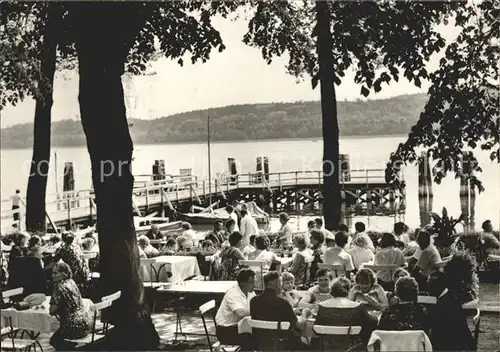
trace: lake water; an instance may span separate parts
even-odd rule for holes
[[[276,140],[274,141],[255,141],[220,143],[211,143],[211,161],[212,174],[228,172],[227,158],[231,157],[236,159],[238,172],[242,173],[255,172],[257,156],[265,156],[269,157],[269,172],[291,171],[320,170],[322,166],[322,140]],[[152,174],[152,165],[155,160],[165,160],[166,173],[177,174],[181,168],[190,168],[194,174],[203,179],[208,178],[207,148],[206,144],[156,144],[154,145],[136,145],[134,153],[135,159],[132,166],[135,175]],[[384,169],[390,154],[405,137],[401,136],[383,136],[379,137],[349,137],[340,139],[340,153],[349,154],[351,169]],[[483,167],[481,178],[486,188],[486,192],[476,197],[476,224],[480,225],[485,219],[492,219],[495,227],[499,227],[500,215],[500,165],[489,161],[487,153],[479,153],[478,157]],[[8,199],[17,188],[25,195],[32,152],[28,149],[1,150],[1,199]],[[62,187],[62,177],[65,161],[74,162],[75,182],[75,189],[89,189],[91,185],[91,176],[90,161],[86,147],[70,148],[54,148],[51,153],[57,152],[57,163],[59,191]],[[459,182],[451,175],[439,185],[433,185],[434,195],[433,209],[439,211],[443,206],[447,207],[451,215],[458,216],[460,211],[459,192]],[[420,226],[418,200],[417,171],[415,166],[409,166],[403,171],[407,185],[407,207],[405,220],[411,227]],[[371,217],[369,223],[371,228],[389,230],[388,226],[392,226],[394,219]],[[54,159],[52,156],[47,194],[54,194],[56,189]],[[11,204],[2,202],[2,209]],[[301,220],[299,227],[303,228],[305,220]]]

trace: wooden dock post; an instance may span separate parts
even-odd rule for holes
[[[263,164],[263,158],[261,157],[257,157],[256,160],[256,170],[255,183],[262,183]]]
[[[74,191],[75,189],[74,171],[73,166],[73,162],[65,162],[63,180],[63,199],[70,199],[75,197]],[[64,209],[67,210],[67,207],[74,207],[79,205],[74,201],[68,201],[64,202]]]
[[[340,182],[349,182],[351,181],[350,162],[350,158],[348,154],[339,154],[340,173],[339,174],[340,178]]]
[[[263,167],[264,177],[267,182],[269,182],[269,160],[267,156],[263,157]]]
[[[236,160],[233,158],[227,158],[228,163],[228,167],[230,176],[228,179],[229,181],[229,185],[236,185],[237,182],[238,172],[236,164]]]

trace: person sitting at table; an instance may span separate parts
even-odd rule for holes
[[[74,235],[71,233],[66,233],[63,238],[63,244],[56,252],[53,259],[56,263],[60,260],[68,264],[71,269],[73,275],[73,279],[81,289],[87,284],[90,276],[90,271],[88,267],[87,263],[83,257],[83,252],[79,246],[75,244],[74,239]]]
[[[378,310],[386,308],[388,305],[388,300],[384,290],[377,282],[376,274],[371,269],[363,268],[356,273],[355,280],[355,285],[351,289],[348,296],[351,301],[359,301],[367,304],[374,309]]]
[[[392,330],[396,331],[409,330],[422,330],[427,331],[427,311],[424,306],[417,303],[419,289],[418,288],[418,284],[414,278],[408,276],[408,277],[399,278],[395,285],[395,293],[398,298],[398,304],[391,304],[388,309],[383,312],[380,318],[378,326],[378,330]]]
[[[159,251],[154,247],[150,244],[150,239],[144,235],[139,237],[138,242],[139,247],[141,248],[148,258],[151,258],[156,257],[159,255]]]
[[[214,245],[218,248],[221,248],[222,245],[226,239],[224,229],[224,225],[222,220],[217,220],[214,224],[214,230],[208,234],[205,238],[205,240],[211,240]]]
[[[161,255],[173,255],[177,252],[179,248],[178,243],[175,238],[169,238],[166,243],[164,247],[162,248]]]
[[[431,235],[426,231],[420,231],[418,237],[419,250],[415,252],[414,256],[417,260],[411,272],[412,276],[415,277],[419,285],[421,291],[426,292],[427,280],[430,275],[437,268],[437,263],[441,261],[441,257],[438,250],[431,241]]]
[[[62,239],[60,235],[59,234],[56,234],[52,235],[46,244],[45,248],[46,252],[48,252],[55,253],[55,252],[62,244]]]
[[[158,224],[152,224],[150,229],[145,235],[147,238],[155,240],[160,240],[164,238],[165,236],[160,230]]]
[[[281,293],[278,295],[288,301],[293,308],[295,308],[300,300],[299,296],[295,289],[295,277],[291,273],[287,272],[283,272],[281,276],[282,280],[282,286]]]
[[[390,233],[384,233],[382,236],[380,244],[381,244],[381,249],[379,249],[375,255],[374,264],[377,265],[391,265],[393,264],[401,267],[405,265],[405,260],[403,252],[398,248],[396,248],[396,239],[394,235]],[[382,270],[377,272],[378,283],[387,291],[394,291],[394,283],[392,279],[391,271],[387,270]]]
[[[317,271],[316,275],[317,285],[316,285],[309,289],[307,291],[303,298],[302,298],[298,304],[298,307],[305,308],[317,308],[317,304],[328,299],[332,298],[330,293],[330,289],[331,283],[333,279],[333,275],[329,269],[323,268]]]
[[[467,318],[459,301],[447,288],[445,274],[436,270],[430,276],[428,280],[429,293],[437,299],[436,304],[429,308],[430,340],[434,351],[476,351],[476,346],[467,322]]]
[[[340,265],[343,267],[346,278],[350,278],[351,273],[354,269],[353,261],[351,255],[344,249],[347,243],[348,237],[347,233],[343,231],[340,231],[335,234],[335,245],[326,249],[323,261],[325,264]]]
[[[373,245],[372,241],[368,242],[367,240],[368,236],[366,233],[363,235],[359,234],[352,239],[350,250],[347,252],[351,255],[355,269],[358,271],[362,264],[373,262],[374,256],[373,250],[369,246],[369,242]]]
[[[244,245],[242,252],[245,257],[248,258],[249,254],[254,252],[256,250],[255,245],[255,241],[256,237],[255,235],[251,235],[249,239],[249,242],[246,246],[244,240],[242,240],[243,242],[243,247]]]
[[[273,262],[278,261],[277,257],[275,253],[269,250],[269,246],[270,244],[269,239],[265,236],[260,236],[255,239],[255,244],[256,250],[248,254],[248,260],[265,261],[268,266],[271,266]]]
[[[278,233],[276,240],[277,243],[281,248],[288,249],[292,244],[293,231],[291,225],[287,222],[289,222],[289,217],[287,213],[283,212],[279,214],[279,220],[281,224],[281,227]]]
[[[401,222],[398,222],[394,224],[393,229],[394,235],[397,241],[402,242],[403,244],[403,249],[410,241],[410,239],[408,233],[408,227],[405,223]]]
[[[340,326],[361,326],[362,328],[360,335],[365,345],[376,325],[377,318],[376,315],[369,314],[364,304],[347,299],[351,286],[350,280],[344,277],[340,277],[333,280],[330,292],[332,298],[319,303],[317,316],[313,325]],[[347,350],[350,346],[350,339],[346,336],[324,338],[324,344],[325,350]],[[319,349],[319,339],[313,339],[312,343],[313,349]]]
[[[182,237],[188,240],[193,241],[197,238],[195,231],[192,229],[192,225],[188,222],[182,222],[181,224],[181,228],[182,232],[180,237]]]
[[[227,291],[215,316],[216,330],[216,335],[218,340],[221,344],[234,345],[240,345],[241,341],[238,331],[238,322],[245,317],[250,315],[250,302],[256,295],[254,291],[255,277],[255,272],[249,269],[241,269],[236,276],[237,285]]]
[[[308,267],[306,259],[310,255],[304,235],[299,234],[294,237],[293,241],[297,251],[294,256],[291,264],[287,271],[293,274],[296,279],[296,285],[299,287],[307,284],[307,272]]]
[[[32,235],[34,236],[31,236],[28,242],[28,251],[27,256],[31,257],[35,257],[41,260],[41,261],[43,265],[43,253],[42,242],[41,238],[37,235]]]
[[[225,223],[225,229],[224,238],[226,239],[221,245],[221,247],[228,243],[229,236],[234,232],[235,232],[236,222],[234,219],[227,219]]]
[[[394,284],[402,277],[409,277],[410,273],[404,268],[403,267],[399,267],[394,270],[392,277]],[[390,305],[398,304],[399,303],[399,299],[395,292],[389,292],[387,293],[386,293]]]
[[[54,286],[50,301],[49,314],[57,316],[60,322],[60,327],[52,336],[49,343],[57,350],[64,351],[73,350],[77,345],[65,340],[67,339],[78,339],[86,336],[91,332],[92,319],[90,310],[84,304],[82,296],[75,282],[72,278],[72,271],[68,264],[60,262],[54,265],[52,275]]]
[[[17,233],[12,236],[13,244],[9,255],[9,259],[20,257],[25,257],[27,256],[29,251],[28,248],[28,243],[31,236],[29,234],[20,232],[18,233]]]
[[[239,260],[245,260],[245,258],[241,251],[242,243],[242,235],[238,232],[233,232],[229,237],[229,242],[230,246],[223,248],[220,254],[222,271],[221,274],[221,281],[230,281],[235,280],[238,274],[240,268],[239,264]]]
[[[277,271],[270,271],[264,275],[264,291],[259,295],[250,300],[250,312],[251,318],[257,320],[283,322],[290,322],[289,334],[285,334],[285,339],[283,348],[292,349],[298,344],[298,339],[294,337],[293,332],[299,332],[303,329],[306,319],[304,315],[300,318],[296,316],[291,305],[283,298],[280,295],[282,288],[282,279]],[[276,346],[276,339],[280,337],[281,332],[257,329],[252,332],[255,340],[257,340],[257,346],[259,350],[275,350]]]
[[[310,248],[312,252],[313,260],[311,264],[310,271],[310,277],[312,281],[315,277],[316,273],[318,269],[318,263],[324,263],[322,258],[324,254],[325,250],[324,244],[325,236],[326,232],[322,231],[322,230],[318,228],[310,232]],[[320,221],[322,227],[322,219],[319,218],[315,220]],[[318,222],[315,223],[318,224]]]
[[[97,270],[98,265],[99,261],[99,247],[96,242],[95,238],[93,236],[91,237],[86,237],[82,240],[81,245],[83,251],[88,252],[92,252],[96,253],[96,257],[92,258],[91,257],[88,261],[89,269],[92,271]]]

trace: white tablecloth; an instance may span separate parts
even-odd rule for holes
[[[12,324],[14,328],[17,328],[34,331],[42,333],[53,333],[59,328],[60,324],[56,317],[49,314],[49,310],[50,296],[48,296],[42,306],[30,308],[26,310],[18,311],[12,308],[2,309],[1,313],[2,317],[2,327],[9,326],[9,320],[5,316],[12,316]],[[89,299],[84,299],[83,301],[85,306],[92,310],[93,307],[93,302]]]
[[[153,281],[178,283],[192,276],[200,275],[200,271],[196,257],[192,256],[160,256],[155,259],[152,282]],[[143,271],[143,281],[146,282],[150,281],[150,274],[149,265],[144,265],[142,269]],[[170,272],[170,275],[166,274]]]

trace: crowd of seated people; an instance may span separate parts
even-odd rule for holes
[[[316,325],[362,326],[361,338],[365,343],[373,330],[423,330],[428,333],[435,350],[463,349],[458,342],[470,350],[475,348],[461,305],[448,287],[446,275],[436,270],[441,257],[433,243],[432,234],[423,229],[409,232],[407,226],[401,223],[395,224],[393,233],[384,233],[378,242],[370,238],[363,223],[355,223],[355,232],[351,234],[346,226],[334,234],[323,228],[321,218],[311,222],[307,233],[293,234],[288,215],[282,212],[280,230],[272,235],[251,234],[247,241],[237,229],[238,216],[232,216],[226,222],[216,221],[213,230],[201,239],[188,222],[182,224],[182,231],[178,236],[162,233],[155,224],[146,235],[138,237],[139,258],[202,252],[213,254],[211,279],[238,282],[236,286],[227,292],[216,315],[217,335],[222,344],[253,344],[253,338],[238,336],[237,323],[250,315],[253,319],[289,321],[292,327],[286,344],[299,349],[303,348],[300,338],[306,320],[314,316]],[[10,247],[8,260],[2,255],[3,278],[7,288],[25,287],[25,292],[44,292],[52,295],[51,312],[67,322],[53,338],[53,344],[69,348],[63,341],[66,336],[74,337],[86,333],[88,320],[81,299],[87,294],[90,278],[90,262],[84,259],[83,251],[99,251],[96,235],[91,233],[80,239],[70,233],[44,238],[24,233],[18,233],[2,240],[2,248]],[[422,306],[416,301],[419,294],[429,294],[437,298],[437,303],[431,307]],[[243,259],[264,262],[262,270],[258,273],[239,264]],[[325,341],[331,349],[344,348],[346,341],[336,338]],[[375,272],[364,265],[396,265],[396,270],[382,270]],[[448,328],[452,324],[461,337],[452,336]],[[321,264],[339,266],[342,270],[332,271]],[[258,290],[262,294],[256,295],[254,288],[262,279],[263,285]],[[263,334],[261,340],[271,343],[272,338]],[[446,316],[453,317],[453,322],[445,322]],[[318,340],[313,340],[311,345],[318,347]],[[288,256],[287,265],[281,265]],[[276,309],[268,309],[270,304]]]

